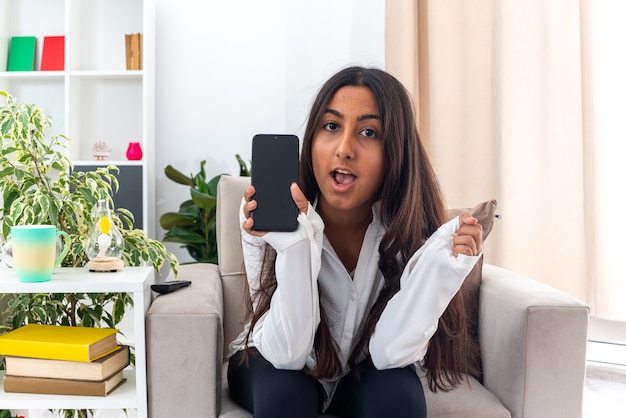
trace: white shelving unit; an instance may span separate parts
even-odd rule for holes
[[[70,156],[75,165],[96,167],[105,164],[142,166],[142,190],[132,190],[130,194],[141,198],[143,228],[149,236],[154,236],[154,163],[154,74],[155,8],[153,0],[0,0],[0,90],[5,90],[22,102],[33,103],[42,108],[52,119],[53,125],[48,135],[65,134],[71,139]],[[37,36],[35,71],[21,72],[6,72],[11,36]],[[65,35],[65,56],[64,71],[39,71],[44,36]],[[143,70],[126,70],[125,34],[140,32],[143,36]],[[92,150],[95,141],[105,141],[112,149],[109,159],[103,162],[93,159]],[[126,161],[126,150],[129,142],[140,142],[144,156],[140,162]]]
[[[20,283],[14,270],[0,266],[0,288],[3,292],[14,293],[91,293],[124,292],[131,294],[134,302],[132,327],[135,351],[135,368],[123,371],[127,381],[106,397],[90,396],[74,396],[16,393],[5,393],[0,384],[0,409],[136,409],[138,418],[147,418],[147,389],[145,333],[145,314],[149,308],[152,300],[150,285],[154,282],[154,271],[152,267],[126,267],[122,271],[113,273],[91,273],[85,268],[59,268],[53,275],[51,281],[38,283]]]

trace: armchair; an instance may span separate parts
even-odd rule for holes
[[[501,418],[581,417],[585,367],[586,343],[589,311],[587,306],[573,297],[531,279],[485,263],[483,267],[483,280],[480,288],[479,329],[483,376],[482,384],[473,378],[453,391],[432,393],[424,383],[429,417]],[[228,345],[242,329],[245,295],[238,212],[243,191],[249,183],[249,178],[223,176],[218,186],[217,229],[219,264],[193,264],[181,266],[178,278],[192,280],[192,285],[169,294],[158,296],[153,302],[146,317],[148,389],[150,418],[179,416],[200,417],[241,418],[252,416],[230,400],[225,375],[225,357]]]

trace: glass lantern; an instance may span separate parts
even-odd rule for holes
[[[87,265],[90,271],[101,272],[108,272],[121,270],[124,265],[122,258],[124,246],[124,241],[122,235],[115,225],[111,217],[111,211],[107,200],[99,200],[93,210],[92,215],[93,225],[89,236],[87,240],[87,255],[90,260]]]

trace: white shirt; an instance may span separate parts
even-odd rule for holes
[[[264,243],[271,245],[277,252],[275,267],[277,286],[270,303],[270,310],[256,323],[249,345],[254,346],[275,368],[298,370],[315,365],[314,336],[320,321],[318,286],[321,291],[321,300],[328,322],[331,335],[338,346],[342,371],[336,378],[321,380],[327,395],[326,406],[329,404],[337,382],[348,373],[348,359],[362,329],[364,320],[376,300],[384,282],[383,276],[378,267],[378,248],[385,231],[379,217],[379,203],[373,206],[373,219],[366,232],[354,274],[352,279],[323,233],[323,221],[310,204],[307,215],[298,215],[298,228],[293,232],[270,232],[261,237],[251,236],[242,230],[243,253],[249,286],[252,292],[257,288]],[[452,255],[452,240],[460,225],[458,216],[440,227],[411,258],[405,267],[400,280],[400,289],[386,305],[369,343],[369,353],[376,368],[383,369],[404,367],[422,360],[426,352],[429,340],[437,329],[438,320],[480,256]],[[230,355],[244,348],[244,340],[249,328],[249,323],[230,347]],[[245,218],[241,209],[240,216],[242,223]]]

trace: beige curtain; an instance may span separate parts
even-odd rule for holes
[[[387,0],[386,9],[386,67],[414,93],[421,133],[427,146],[451,207],[470,206],[485,199],[496,198],[501,216],[485,246],[486,261],[530,276],[573,295],[590,304],[595,315],[608,319],[626,320],[626,277],[617,265],[626,247],[624,242],[611,241],[609,236],[625,219],[613,206],[610,194],[623,193],[624,186],[619,182],[600,198],[599,184],[608,177],[599,177],[598,168],[604,166],[597,149],[595,87],[590,60],[593,44],[588,35],[596,23],[588,17],[589,1],[555,0],[424,0],[402,1]],[[622,246],[618,252],[607,243]],[[612,215],[612,219],[601,219],[603,215]],[[617,53],[625,55],[623,46]]]

